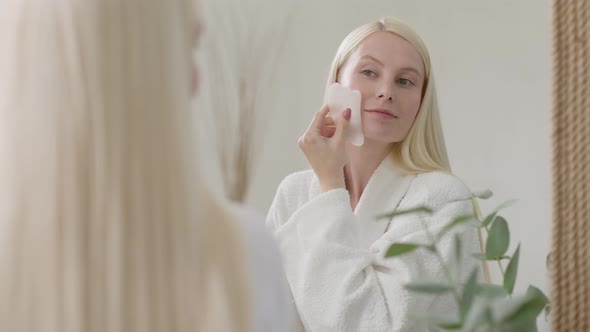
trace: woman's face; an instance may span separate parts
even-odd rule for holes
[[[420,106],[425,74],[425,70],[420,54],[409,42],[398,35],[390,32],[379,31],[371,34],[362,41],[356,49],[351,52],[341,69],[338,82],[352,90],[359,90],[362,96],[361,109],[361,116],[364,134],[367,139],[387,143],[400,142],[406,137],[412,125]]]

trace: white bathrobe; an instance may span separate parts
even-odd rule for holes
[[[311,169],[286,176],[279,187],[267,217],[267,226],[274,232],[282,252],[285,270],[302,326],[308,331],[358,331],[367,332],[390,331],[424,331],[427,327],[416,324],[411,315],[430,314],[434,313],[449,320],[456,319],[456,305],[450,295],[435,297],[408,292],[402,286],[412,280],[446,281],[441,265],[433,254],[422,249],[394,258],[383,258],[387,250],[393,242],[430,243],[421,225],[422,220],[435,235],[456,217],[473,213],[469,190],[455,177],[441,172],[434,172],[417,175],[405,175],[397,170],[390,158],[386,158],[371,177],[354,211],[351,209],[349,193],[346,189],[337,189],[322,193],[317,178]],[[469,255],[480,250],[475,228],[470,228],[460,235],[463,242],[461,263],[463,280],[478,263]],[[435,211],[432,215],[407,214],[395,217],[391,222],[387,219],[376,220],[376,215],[427,205]],[[438,247],[446,260],[455,257],[452,232],[441,240]]]

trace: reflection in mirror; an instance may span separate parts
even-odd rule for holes
[[[200,64],[202,84],[200,95],[195,102],[194,108],[198,110],[196,120],[201,138],[199,142],[206,143],[199,147],[206,155],[210,155],[208,167],[211,175],[217,173],[218,177],[210,179],[220,191],[233,201],[244,202],[248,193],[262,142],[265,135],[264,128],[270,124],[268,119],[276,98],[270,91],[278,77],[283,51],[286,45],[291,12],[288,8],[292,7],[289,1],[258,0],[254,1],[224,0],[222,1],[203,1],[201,5],[205,30],[202,49],[196,56],[196,61]]]
[[[426,70],[422,54],[418,55],[419,63],[412,63],[412,50],[420,52],[414,43],[399,56],[363,63],[359,54],[354,64],[372,66],[361,70],[374,83],[378,68],[387,68],[388,80],[400,73],[398,82],[421,84],[435,83],[438,105],[449,163],[453,173],[473,191],[491,189],[495,195],[479,202],[482,219],[505,201],[517,200],[498,214],[509,224],[510,240],[504,253],[513,257],[520,242],[518,270],[514,293],[524,293],[531,284],[548,294],[548,278],[545,259],[549,251],[549,228],[551,212],[550,135],[550,2],[527,0],[510,7],[498,2],[459,1],[452,5],[435,1],[417,4],[400,1],[373,1],[370,6],[359,6],[355,1],[329,2],[302,2],[279,9],[276,13],[290,18],[282,25],[272,20],[273,15],[259,15],[260,21],[282,28],[284,47],[274,56],[277,66],[273,77],[260,90],[261,99],[268,103],[256,109],[264,114],[257,133],[265,134],[249,141],[260,150],[250,165],[253,178],[243,198],[264,212],[268,210],[282,180],[291,173],[313,168],[314,164],[297,143],[310,125],[314,113],[321,110],[330,66],[341,41],[355,28],[384,16],[394,16],[411,26],[423,40],[430,54],[430,80],[421,81]],[[413,183],[388,202],[378,194],[363,202],[363,182],[371,194],[371,171],[356,181],[355,174],[365,174],[360,166],[348,172],[349,178],[328,179],[325,185],[318,185],[318,192],[343,186],[340,180],[355,179],[344,183],[352,197],[339,197],[356,206],[358,215],[372,216],[392,210],[416,207],[403,199],[412,196]],[[298,302],[310,301],[319,294],[310,291],[298,299],[292,283],[292,288],[304,326],[325,323],[330,317],[320,317],[317,324],[312,308],[307,315]],[[379,222],[361,222],[354,227],[369,227],[376,234],[404,227],[412,217],[405,215],[381,229]],[[365,279],[349,278],[370,291],[372,278],[381,286],[388,284],[377,270],[370,275],[359,260],[357,267]],[[345,311],[349,317],[362,317],[365,307],[356,307],[345,297],[333,305],[337,317]],[[501,269],[496,262],[489,263],[492,282],[502,285],[510,260],[503,260]],[[315,232],[321,245],[329,245],[330,233],[321,233],[322,225],[318,222],[309,226],[311,234],[305,241],[313,241]],[[270,38],[265,47],[253,51],[258,64],[271,63],[261,58],[276,48]],[[404,67],[415,68],[418,74],[415,78],[401,75],[398,64],[388,62],[403,61]],[[400,311],[402,316],[409,313],[409,306],[389,303],[384,296],[381,301]],[[416,256],[400,256],[384,263],[394,267]],[[355,85],[352,66],[340,73],[351,85]],[[538,330],[549,331],[549,325],[541,314],[537,320]],[[370,249],[375,238],[360,239],[359,248]],[[414,99],[399,97],[400,86],[391,95],[410,104]],[[375,43],[403,48],[404,43],[382,43]],[[480,251],[480,237],[475,236],[475,251]],[[328,213],[326,201],[316,213]],[[363,231],[355,229],[353,237],[361,237]],[[437,184],[445,183],[447,188],[453,188],[452,184],[436,180]],[[286,223],[290,216],[279,216]],[[313,277],[320,277],[320,266]],[[375,110],[384,105],[369,105]],[[227,103],[237,101],[235,94]],[[377,117],[375,123],[388,121]],[[443,154],[437,159],[445,164]],[[384,90],[384,98],[392,91]],[[389,282],[396,287],[402,283]],[[299,254],[308,252],[293,249]],[[484,228],[482,237],[489,233]],[[344,196],[347,192],[335,190]],[[370,114],[375,117],[388,115]],[[366,320],[357,324],[369,324]],[[304,218],[303,210],[298,217]]]

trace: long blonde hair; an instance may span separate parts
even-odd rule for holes
[[[369,35],[378,31],[385,31],[397,34],[412,44],[420,53],[425,69],[425,83],[420,108],[413,124],[406,138],[401,142],[393,146],[391,156],[400,162],[401,166],[411,173],[419,173],[433,171],[451,172],[439,114],[434,81],[432,73],[429,53],[423,41],[409,26],[394,18],[384,18],[361,26],[351,32],[341,43],[331,66],[328,78],[327,86],[338,81],[341,70],[351,52]]]
[[[192,24],[196,18],[193,6],[188,0],[5,0],[0,5],[0,174],[0,331],[22,332],[29,331],[70,332],[201,331],[205,320],[210,327],[225,319],[229,320],[228,329],[246,330],[250,326],[245,273],[240,257],[242,245],[231,216],[223,202],[211,193],[199,174],[189,109]],[[207,280],[213,273],[224,292],[225,317],[207,317]]]

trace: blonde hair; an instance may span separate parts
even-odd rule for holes
[[[192,24],[196,14],[188,0],[57,0],[7,0],[0,4],[0,170],[0,331],[95,332],[198,331],[223,323],[230,330],[247,330],[250,325],[245,270],[240,256],[242,245],[237,229],[224,203],[210,192],[199,174],[189,109]],[[208,316],[208,288],[212,275],[226,297],[222,301],[226,311],[215,317]]]
[[[341,70],[351,52],[367,37],[371,34],[378,31],[387,31],[398,35],[410,42],[420,53],[425,69],[425,81],[420,108],[408,134],[403,141],[393,146],[391,156],[407,171],[411,173],[419,173],[433,171],[439,171],[450,172],[450,168],[439,114],[434,81],[431,69],[431,64],[428,51],[423,41],[409,26],[394,18],[385,18],[360,26],[351,32],[341,43],[331,66],[328,78],[327,86],[338,81]]]

